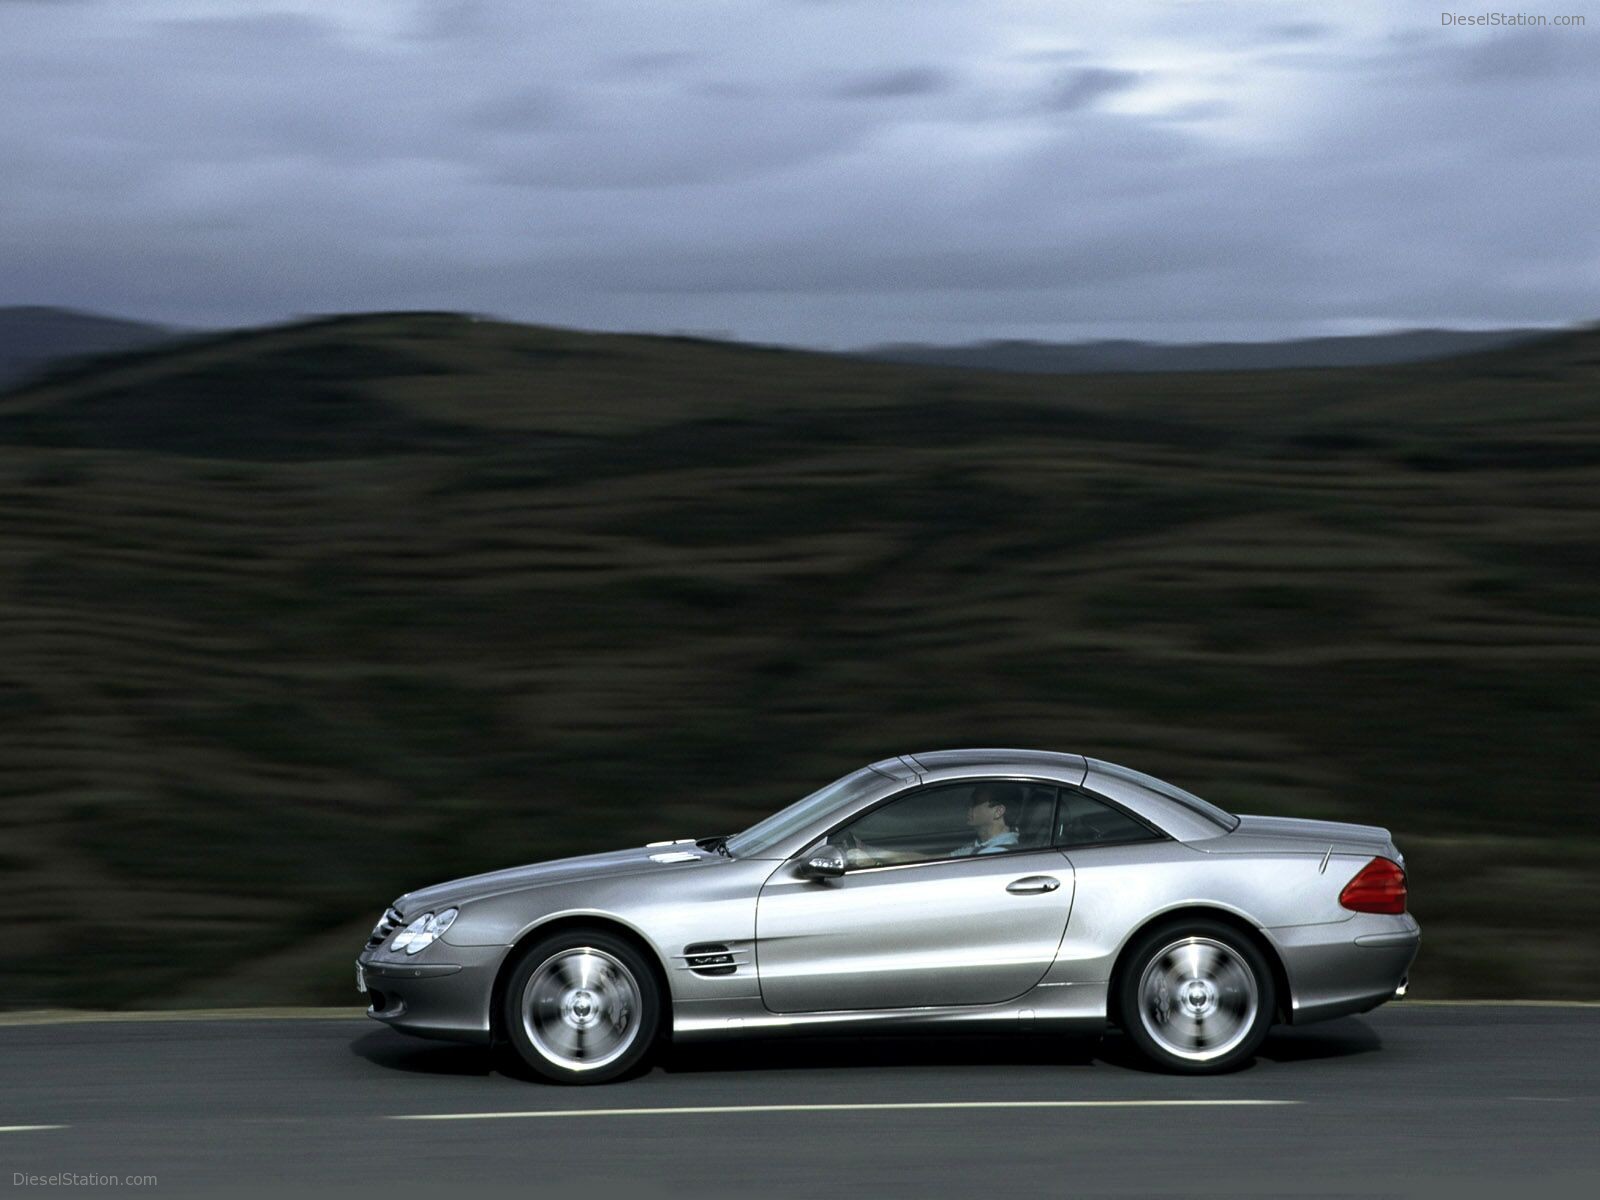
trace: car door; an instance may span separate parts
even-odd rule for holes
[[[1052,963],[1066,927],[1074,892],[1072,867],[1065,855],[1050,845],[1055,788],[1008,780],[935,785],[895,797],[830,836],[830,842],[856,842],[853,864],[841,877],[821,880],[802,878],[798,869],[812,848],[773,873],[758,896],[756,939],[758,978],[765,1007],[779,1013],[992,1004],[1018,997],[1039,982]],[[965,823],[985,785],[1007,798],[1007,831],[992,837],[984,853],[974,852],[981,833]]]

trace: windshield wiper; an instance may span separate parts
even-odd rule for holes
[[[705,850],[713,850],[726,857],[733,858],[732,854],[727,848],[728,835],[696,839],[695,845]]]

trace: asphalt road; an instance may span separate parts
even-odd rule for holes
[[[1226,1078],[1178,1079],[1138,1070],[1120,1038],[1066,1043],[1048,1039],[793,1039],[683,1048],[644,1078],[600,1088],[556,1088],[502,1075],[487,1051],[412,1040],[357,1019],[93,1023],[0,1027],[0,1184],[57,1195],[481,1196],[1054,1196],[1437,1195],[1454,1197],[1600,1195],[1600,1008],[1397,1005],[1366,1016],[1275,1034],[1254,1066]],[[122,1178],[123,1183],[19,1184],[17,1176],[68,1175]]]

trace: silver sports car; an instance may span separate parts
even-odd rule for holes
[[[1368,1010],[1403,992],[1421,935],[1408,912],[1404,860],[1382,827],[1232,814],[1160,779],[1074,754],[1010,750],[967,750],[900,755],[854,771],[736,835],[679,841],[498,871],[407,893],[385,912],[358,959],[357,978],[375,1018],[409,1034],[509,1045],[536,1075],[559,1082],[605,1082],[640,1068],[660,1042],[753,1033],[900,1027],[1084,1031],[1115,1023],[1154,1064],[1183,1073],[1219,1072],[1248,1060],[1275,1020],[1297,1024]]]

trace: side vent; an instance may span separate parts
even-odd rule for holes
[[[717,943],[698,943],[686,947],[684,953],[686,964],[695,974],[703,976],[721,976],[734,974],[737,969],[736,959],[728,945]]]

